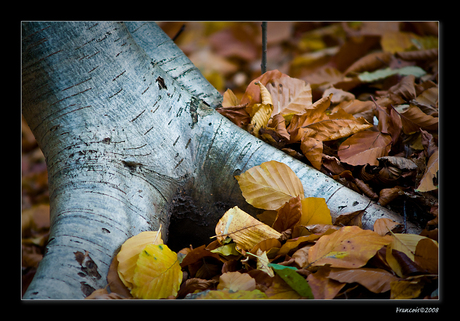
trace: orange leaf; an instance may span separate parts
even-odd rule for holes
[[[323,235],[309,251],[308,256],[308,262],[314,266],[322,266],[329,263],[331,267],[352,268],[358,268],[366,264],[369,259],[383,246],[390,243],[393,239],[390,237],[383,237],[372,231],[367,230],[363,230],[355,226],[346,226],[329,235]]]

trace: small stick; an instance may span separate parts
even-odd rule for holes
[[[176,34],[172,39],[172,41],[175,41],[183,31],[185,29],[185,25],[184,23]]]
[[[261,72],[263,75],[266,71],[267,67],[267,22],[262,22],[261,26],[262,28],[262,55],[261,68]]]

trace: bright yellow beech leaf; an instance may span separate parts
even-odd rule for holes
[[[227,211],[217,224],[215,229],[218,241],[221,243],[228,237],[232,238],[235,243],[237,243],[237,247],[247,250],[251,250],[256,245],[264,240],[273,238],[278,239],[281,235],[281,234],[269,226],[259,221],[237,207],[233,207]]]
[[[300,180],[288,165],[275,161],[269,161],[257,166],[253,167],[240,175],[235,177],[237,180],[244,196],[247,202],[255,207],[267,210],[277,210],[293,197],[301,196],[304,199],[304,192],[302,184]]]
[[[163,244],[160,231],[144,231],[130,238],[124,242],[122,246],[120,251],[117,256],[118,264],[118,274],[120,278],[124,284],[127,288],[132,289],[133,287],[133,277],[136,265],[139,255],[146,245],[151,244]]]
[[[305,198],[301,201],[302,207],[302,212],[299,224],[303,226],[317,224],[332,224],[332,220],[329,208],[327,207],[326,202],[324,198],[309,197]]]
[[[358,268],[366,264],[369,259],[374,256],[377,251],[385,245],[391,243],[392,238],[388,236],[381,236],[374,232],[369,230],[363,230],[356,226],[346,226],[329,235],[324,235],[308,250],[308,262],[314,266],[322,266],[328,264],[332,267],[345,268]]]
[[[135,297],[145,299],[157,299],[166,298],[170,296],[176,296],[182,281],[183,273],[182,273],[177,254],[169,249],[166,245],[162,244],[157,245],[149,244],[141,252],[137,261],[133,279],[134,287],[130,293]]]

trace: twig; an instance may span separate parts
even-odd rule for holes
[[[261,68],[261,72],[263,75],[266,71],[267,67],[267,22],[262,22],[261,26],[262,28],[262,55]]]
[[[184,23],[176,34],[172,39],[172,41],[175,41],[183,31],[185,29],[185,25]]]

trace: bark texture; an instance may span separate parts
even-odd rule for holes
[[[233,176],[265,161],[276,160],[285,163],[293,169],[302,181],[306,196],[324,197],[333,216],[365,208],[369,199],[346,188],[324,175],[263,142],[232,124],[213,109],[220,104],[221,96],[203,77],[192,63],[155,23],[131,22],[31,22],[22,24],[22,53],[23,113],[45,156],[48,169],[51,213],[51,233],[47,250],[34,279],[24,297],[30,299],[77,299],[87,297],[94,289],[105,287],[108,269],[115,252],[126,239],[142,231],[158,229],[160,224],[169,232],[170,243],[177,246],[188,245],[190,240],[204,243],[212,235],[215,224],[228,208],[237,205],[254,215],[258,211],[246,204]],[[377,205],[370,205],[363,218],[364,227],[369,229],[377,218],[386,217],[401,221],[399,216]],[[417,231],[418,227],[409,224],[410,231]],[[83,262],[80,253],[88,255]]]

